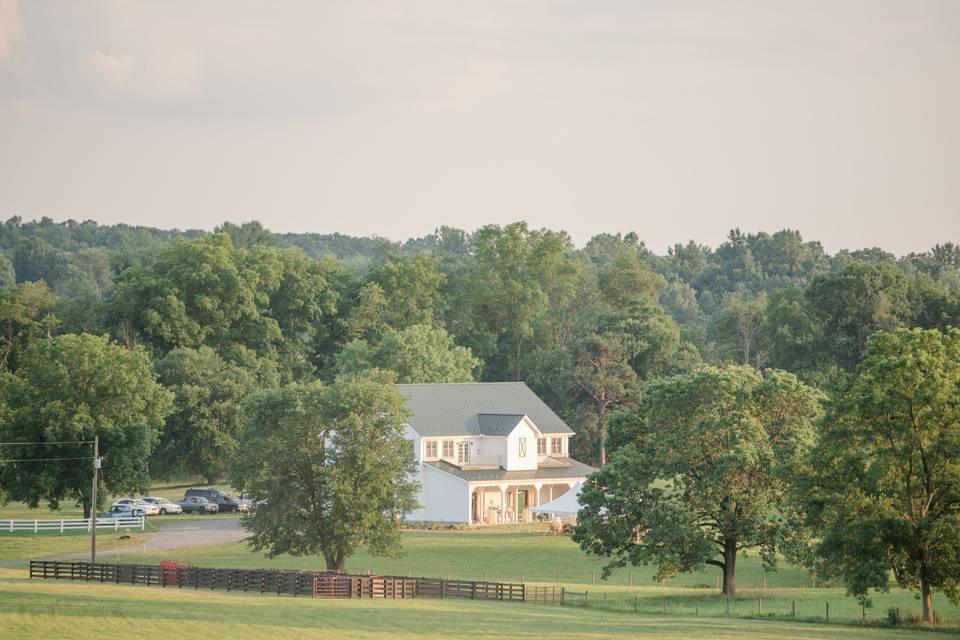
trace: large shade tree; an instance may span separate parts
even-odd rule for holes
[[[181,348],[173,350],[157,362],[155,366],[160,382],[175,394],[174,410],[166,419],[154,457],[153,470],[162,474],[185,472],[203,477],[210,485],[224,476],[228,459],[235,449],[243,417],[243,404],[256,387],[256,377],[246,368],[227,362],[208,346],[199,349]]]
[[[588,477],[580,496],[582,505],[574,538],[585,551],[611,559],[604,572],[630,564],[656,564],[661,577],[714,565],[723,571],[723,593],[731,595],[736,592],[735,571],[738,554],[744,549],[757,549],[769,567],[775,563],[776,555],[792,538],[797,519],[787,502],[789,477],[813,440],[812,421],[818,413],[818,395],[788,372],[768,371],[763,375],[747,366],[734,366],[723,369],[707,368],[650,382],[645,389],[640,410],[613,416],[608,443],[611,459],[605,467]]]
[[[92,447],[86,443],[99,436],[103,467],[99,476],[102,487],[114,494],[145,491],[148,485],[147,462],[164,420],[172,405],[171,393],[157,383],[148,355],[141,349],[129,350],[112,343],[107,338],[84,334],[69,334],[32,342],[23,353],[16,373],[0,376],[0,404],[6,407],[0,415],[0,440],[33,444],[3,448],[5,459],[18,461],[0,464],[0,483],[8,499],[23,501],[34,508],[43,502],[56,509],[65,498],[82,503],[85,518],[89,516],[91,504]]]
[[[870,589],[887,590],[891,570],[900,586],[918,591],[922,601],[924,621],[934,621],[932,591],[940,590],[954,602],[960,601],[960,388],[960,331],[899,330],[874,334],[867,343],[865,355],[854,376],[834,397],[811,460],[811,478],[803,487],[812,523],[822,528],[816,549],[821,573],[842,577],[850,593],[865,596]]]
[[[247,406],[247,419],[231,469],[232,483],[263,502],[246,520],[252,548],[265,551],[270,557],[285,553],[293,555],[323,555],[327,569],[342,570],[348,557],[362,547],[377,555],[397,556],[400,552],[399,515],[415,507],[414,457],[400,425],[408,415],[405,400],[396,389],[392,375],[375,370],[352,376],[340,376],[331,385],[290,385],[256,394]]]

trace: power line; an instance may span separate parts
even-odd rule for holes
[[[58,458],[39,458],[17,459],[0,459],[0,463],[19,462],[29,462],[52,461],[86,460],[90,460],[95,459],[92,457],[62,457]]]
[[[7,446],[24,445],[49,445],[72,444],[93,444],[93,441],[41,441],[37,442],[0,442],[0,446],[7,445]]]

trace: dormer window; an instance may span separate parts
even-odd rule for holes
[[[547,454],[547,437],[541,437],[537,439],[537,455],[543,456]]]
[[[424,457],[427,459],[437,459],[437,441],[433,440],[426,440],[425,443],[425,450]]]
[[[551,455],[563,455],[563,437],[551,437]]]
[[[454,440],[442,440],[442,457],[445,459],[454,459]]]

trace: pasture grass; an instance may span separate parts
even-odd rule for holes
[[[655,570],[649,566],[618,570],[607,580],[601,579],[603,560],[588,557],[566,536],[547,535],[544,530],[524,525],[457,531],[407,531],[403,533],[404,558],[377,558],[362,551],[349,558],[346,569],[351,572],[517,582],[540,586],[560,586],[575,594],[589,592],[589,596],[569,596],[568,601],[619,611],[655,615],[674,617],[726,617],[728,603],[716,587],[717,570],[675,576],[662,584],[654,580]],[[737,562],[738,596],[729,600],[731,617],[757,617],[761,605],[764,618],[789,619],[795,609],[798,620],[824,620],[829,601],[831,621],[860,622],[864,612],[856,599],[846,595],[844,589],[834,586],[813,588],[807,571],[783,562],[776,572],[766,572],[757,556],[748,554]],[[182,549],[160,553],[124,555],[125,561],[155,564],[162,559],[176,559],[208,567],[323,569],[323,559],[316,557],[267,556],[251,550],[242,542]],[[871,596],[872,606],[865,610],[867,620],[877,622],[885,618],[888,608],[899,608],[903,617],[920,611],[919,601],[909,592],[897,588]],[[951,625],[960,625],[960,609],[936,593],[935,606],[940,617]]]
[[[331,600],[122,585],[28,580],[22,570],[0,569],[0,629],[7,638],[128,638],[135,633],[151,637],[202,638],[237,640],[268,637],[281,639],[330,638],[367,639],[389,636],[398,640],[446,638],[465,639],[549,638],[553,640],[650,639],[702,640],[706,638],[774,639],[778,640],[825,639],[935,638],[947,633],[920,629],[890,629],[876,626],[830,625],[799,621],[628,613],[576,607],[548,607],[529,604],[429,599],[407,600]]]

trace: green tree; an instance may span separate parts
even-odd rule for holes
[[[373,268],[366,276],[367,283],[376,283],[382,291],[386,302],[382,313],[383,321],[389,326],[395,329],[401,329],[412,324],[429,324],[433,322],[436,308],[440,306],[440,290],[446,279],[446,275],[439,271],[439,262],[427,255],[403,255],[391,254],[387,260]]]
[[[871,262],[855,261],[838,271],[815,278],[805,292],[815,318],[822,324],[824,341],[821,347],[843,369],[852,370],[860,359],[869,336],[879,330],[892,330],[909,322],[911,311],[908,299],[908,278],[894,264],[884,261]]]
[[[474,380],[473,372],[481,362],[472,356],[468,348],[455,345],[451,336],[444,330],[424,324],[416,324],[399,331],[387,329],[379,343],[371,346],[360,340],[349,342],[337,357],[340,373],[351,374],[375,368],[392,371],[397,374],[397,382],[404,383],[466,382]]]
[[[224,476],[228,459],[236,448],[243,415],[243,404],[256,387],[256,376],[245,368],[227,362],[209,347],[201,347],[197,350],[188,348],[175,349],[156,362],[155,367],[161,383],[174,393],[174,410],[166,419],[154,457],[154,470],[168,474],[184,472],[204,477],[209,485]]]
[[[611,558],[604,572],[629,564],[657,564],[661,577],[714,565],[723,571],[723,592],[729,596],[736,592],[735,573],[738,553],[745,548],[757,548],[769,568],[794,532],[798,520],[787,502],[789,479],[813,439],[812,421],[818,414],[817,394],[789,373],[771,370],[763,375],[747,366],[733,366],[722,369],[704,368],[688,374],[654,380],[645,387],[640,410],[611,417],[609,445],[611,461],[588,478],[580,495],[582,505],[573,539],[588,553]]]
[[[74,499],[82,504],[85,518],[90,515],[92,447],[88,444],[43,444],[57,442],[92,441],[95,435],[99,435],[103,466],[99,476],[102,486],[114,494],[147,490],[148,483],[147,462],[164,420],[172,406],[172,394],[157,383],[149,358],[143,350],[128,350],[112,343],[104,336],[67,334],[32,342],[24,352],[17,371],[0,378],[0,405],[6,405],[0,430],[4,440],[38,444],[3,448],[6,458],[24,461],[0,464],[0,481],[8,499],[24,501],[34,508],[43,500],[56,509],[63,499]]]
[[[586,435],[593,435],[596,441],[597,460],[601,466],[606,464],[607,421],[610,414],[636,398],[638,390],[636,374],[626,361],[627,356],[622,345],[615,335],[608,334],[600,335],[594,334],[586,338],[578,349],[579,355],[573,374],[573,378],[580,393],[585,395],[592,407],[594,422]],[[581,431],[577,440],[582,440],[585,434]]]
[[[834,396],[811,458],[811,477],[802,492],[808,503],[810,521],[820,526],[820,540],[816,547],[820,572],[843,578],[850,593],[865,597],[869,589],[887,590],[890,570],[902,587],[917,590],[923,603],[923,620],[934,622],[932,592],[939,589],[955,603],[960,602],[960,404],[960,331],[900,330],[872,335],[855,376]]]
[[[30,341],[47,336],[58,326],[59,322],[52,312],[57,299],[42,281],[40,282],[25,282],[6,290],[0,291],[0,373],[17,368],[18,355]]]
[[[12,286],[16,283],[16,275],[14,267],[11,261],[4,255],[0,252],[0,290],[2,290]]]
[[[265,551],[270,558],[283,553],[294,555],[323,555],[328,569],[343,570],[347,557],[363,547],[377,555],[397,556],[400,552],[399,515],[415,507],[416,483],[411,480],[415,465],[409,442],[404,438],[402,424],[408,414],[405,403],[389,374],[374,371],[354,376],[339,377],[330,385],[290,385],[258,394],[250,400],[239,449],[232,465],[232,482],[263,502],[244,522],[251,532],[250,547]]]
[[[724,296],[722,305],[713,327],[713,334],[719,344],[721,354],[729,361],[760,368],[764,366],[766,358],[766,346],[761,339],[765,336],[762,331],[768,297],[763,293],[756,296],[733,293]]]

